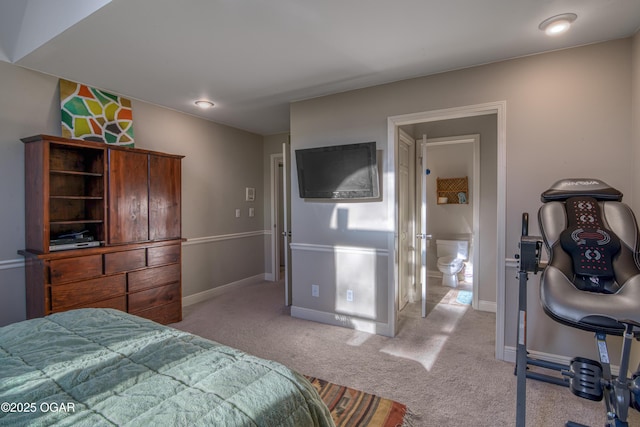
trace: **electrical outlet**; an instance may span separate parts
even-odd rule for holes
[[[319,286],[316,284],[312,284],[311,289],[312,287],[312,296],[315,297],[319,297]]]
[[[346,300],[349,302],[353,302],[354,295],[353,294],[353,290],[350,290],[350,289],[346,291]]]

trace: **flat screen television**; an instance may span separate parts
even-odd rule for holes
[[[346,199],[379,198],[379,189],[378,172],[375,142],[360,143],[295,150],[298,178],[299,194],[301,198],[310,199]]]

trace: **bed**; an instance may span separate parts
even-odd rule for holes
[[[16,323],[0,328],[0,425],[87,426],[127,425],[132,426],[293,426],[334,426],[329,412],[313,387],[303,376],[278,363],[258,358],[209,340],[112,309],[79,309]]]

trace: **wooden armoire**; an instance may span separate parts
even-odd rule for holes
[[[180,321],[182,317],[181,262],[181,156],[140,149],[119,147],[102,143],[42,135],[22,139],[25,149],[25,168],[26,248],[18,252],[26,258],[26,286],[27,318],[39,317],[53,313],[77,308],[94,307],[114,308],[166,324]]]

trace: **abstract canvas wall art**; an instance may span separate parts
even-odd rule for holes
[[[134,143],[133,122],[131,103],[129,99],[81,84],[66,80],[60,78],[60,96],[62,137],[102,142],[110,144],[133,147]]]

